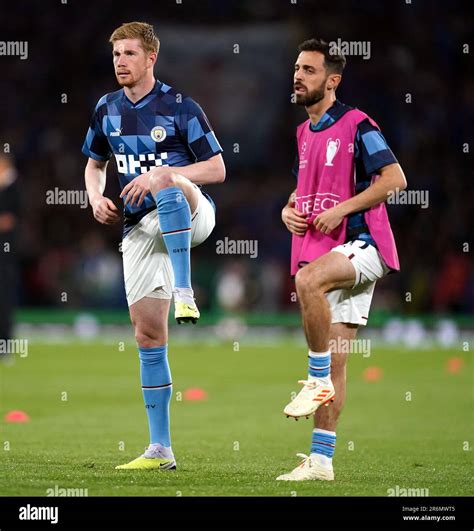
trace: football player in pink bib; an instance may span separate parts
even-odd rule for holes
[[[314,426],[310,455],[298,454],[304,460],[292,472],[279,476],[277,480],[334,480],[332,461],[336,440],[336,425],[345,400],[347,358],[359,327],[367,324],[370,306],[376,281],[399,268],[397,251],[384,203],[391,194],[406,188],[406,180],[402,170],[376,123],[362,111],[345,105],[335,98],[346,61],[335,46],[318,39],[310,39],[300,45],[294,72],[294,92],[297,104],[304,106],[309,118],[297,128],[298,152],[294,170],[298,182],[282,212],[282,220],[292,235],[291,273],[295,276],[296,289],[309,351],[308,376],[300,382],[303,386],[300,392],[284,409],[285,415],[296,418],[314,416]]]

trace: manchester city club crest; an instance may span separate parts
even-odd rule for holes
[[[156,142],[161,142],[165,139],[167,135],[166,130],[163,126],[155,126],[151,131],[150,135],[152,139]]]

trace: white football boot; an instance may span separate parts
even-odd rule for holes
[[[303,458],[303,460],[292,472],[278,476],[275,480],[286,481],[296,481],[317,480],[334,481],[334,473],[332,467],[327,468],[318,463],[315,457],[306,455],[298,452],[297,456]]]
[[[324,383],[317,379],[312,380],[301,380],[297,383],[303,384],[303,388],[299,393],[284,409],[284,413],[289,417],[295,418],[296,420],[301,417],[308,417],[313,414],[322,405],[329,406],[330,403],[334,401],[335,393],[334,387],[330,379],[328,384]]]

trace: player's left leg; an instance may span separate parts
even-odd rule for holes
[[[291,472],[278,477],[277,480],[310,480],[314,479],[325,480],[334,480],[332,462],[336,441],[336,430],[337,422],[345,402],[346,394],[346,370],[348,354],[348,349],[344,347],[356,337],[358,325],[347,323],[333,323],[330,327],[329,341],[331,345],[339,345],[344,346],[340,352],[333,350],[331,354],[331,377],[336,393],[334,401],[331,407],[319,408],[314,415],[314,426],[311,443],[310,455],[297,454],[303,458],[302,463]]]
[[[185,322],[191,322],[196,323],[200,315],[195,302],[191,282],[191,271],[190,260],[192,217],[198,206],[200,193],[196,186],[183,176],[170,169],[169,171],[150,178],[150,189],[156,200],[159,223],[164,242],[170,258],[174,275],[174,286],[173,293],[175,301],[175,313],[178,323]]]
[[[130,306],[130,314],[139,351],[140,367],[142,390],[148,421],[150,437],[150,443],[144,454],[129,463],[115,467],[119,469],[139,469],[146,470],[153,469],[168,470],[177,468],[171,446],[169,414],[169,407],[172,391],[172,383],[167,354],[168,331],[167,327],[170,299],[145,297]]]

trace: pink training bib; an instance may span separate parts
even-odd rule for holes
[[[376,123],[360,110],[352,109],[346,113],[330,127],[320,131],[311,131],[309,119],[297,127],[297,137],[299,160],[298,180],[296,194],[296,208],[306,214],[309,227],[304,236],[292,236],[291,274],[295,275],[299,268],[325,254],[338,245],[345,243],[346,237],[347,218],[334,230],[327,235],[315,229],[312,223],[319,213],[340,203],[355,195],[354,145],[358,124],[367,118],[374,126],[378,127]],[[385,205],[383,202],[365,212],[364,216],[372,237],[376,243],[379,251],[388,267],[394,270],[400,269],[396,247]],[[373,176],[373,182],[380,176]]]

